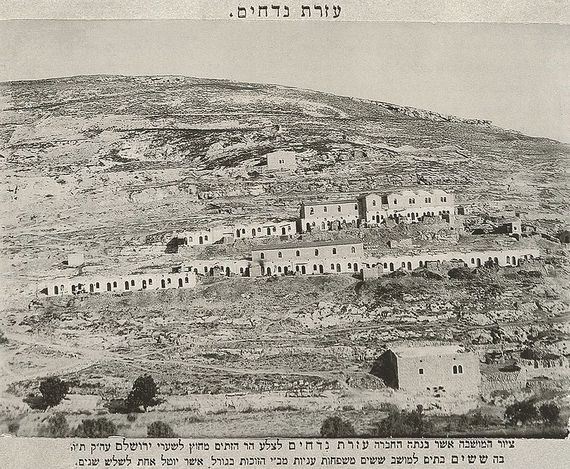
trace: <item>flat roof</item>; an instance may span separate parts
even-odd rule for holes
[[[417,358],[427,356],[431,356],[454,355],[460,353],[465,353],[465,351],[461,345],[431,345],[427,346],[416,346],[406,347],[402,346],[389,349],[399,358]]]
[[[363,244],[362,240],[327,240],[325,241],[319,241],[290,243],[276,244],[254,247],[251,251],[263,251],[284,249],[305,248],[326,246],[349,245],[354,244],[361,245]]]
[[[348,199],[330,200],[326,201],[306,202],[302,202],[302,204],[306,206],[315,205],[319,205],[340,204],[352,204],[357,203],[357,198],[353,198],[355,199]]]

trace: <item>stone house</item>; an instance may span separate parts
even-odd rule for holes
[[[364,257],[363,243],[359,240],[337,240],[333,241],[323,241],[263,246],[252,249],[252,275],[274,275],[295,274],[358,273],[363,268],[362,261]]]
[[[465,351],[457,345],[430,345],[432,346],[405,347],[389,349],[382,354],[374,364],[371,373],[383,379],[386,385],[412,393],[446,395],[453,393],[461,393],[478,396],[480,387],[481,377],[479,359],[477,354]]]

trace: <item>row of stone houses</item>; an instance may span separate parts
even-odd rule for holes
[[[503,267],[520,265],[521,262],[537,258],[540,254],[538,249],[531,248],[483,250],[472,250],[441,252],[424,252],[411,254],[391,255],[377,257],[367,256],[361,240],[336,240],[334,241],[299,242],[289,242],[260,246],[253,249],[251,253],[251,259],[234,259],[192,260],[181,269],[198,274],[209,275],[244,276],[248,277],[296,274],[302,275],[327,274],[347,274],[362,273],[365,279],[378,277],[398,270],[409,271],[444,262],[455,263],[473,268],[491,264]]]
[[[159,290],[178,288],[193,288],[196,284],[196,276],[194,272],[185,272],[153,273],[143,273],[120,276],[107,275],[80,276],[68,278],[59,278],[51,280],[38,288],[39,293],[46,296],[56,296],[75,295],[87,293],[91,294],[98,293],[117,293],[130,291]]]
[[[232,242],[237,239],[247,239],[265,237],[290,237],[296,234],[317,229],[330,230],[335,223],[357,225],[365,224],[375,226],[388,220],[412,222],[419,222],[425,217],[439,217],[450,221],[454,215],[455,199],[454,194],[437,189],[430,192],[426,190],[394,192],[383,195],[372,193],[351,199],[316,202],[302,202],[299,217],[295,220],[271,220],[256,222],[214,226],[198,230],[178,232],[172,236],[188,246],[207,245],[222,242]]]

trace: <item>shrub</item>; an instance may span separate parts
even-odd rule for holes
[[[51,377],[44,380],[40,383],[40,390],[44,402],[47,407],[52,407],[58,405],[63,399],[69,391],[69,387],[67,383],[56,377]]]
[[[378,437],[419,437],[430,431],[432,427],[431,423],[426,420],[423,411],[423,407],[419,404],[416,409],[410,412],[406,411],[391,410],[388,415],[384,420],[375,423],[372,429],[373,436]]]
[[[475,277],[475,274],[467,267],[456,267],[449,270],[448,273],[449,278],[453,279],[457,279],[461,280],[466,279],[471,279]]]
[[[167,424],[161,421],[156,421],[147,426],[147,436],[151,438],[176,438],[178,435],[174,433],[173,429]]]
[[[20,426],[19,423],[20,422],[10,422],[8,425],[8,432],[16,436]]]
[[[545,424],[554,425],[559,422],[560,416],[560,408],[556,404],[552,403],[545,403],[540,406],[539,410],[542,420]]]
[[[46,436],[53,438],[63,438],[69,436],[69,426],[65,416],[61,413],[57,413],[50,417],[47,422],[47,426],[45,428]]]
[[[153,379],[150,375],[144,375],[136,379],[134,383],[131,391],[128,396],[127,401],[128,407],[133,410],[140,408],[141,405],[146,412],[147,408],[157,404],[155,397],[157,393],[157,386]]]
[[[127,399],[112,399],[106,404],[107,410],[108,408],[109,413],[118,414],[128,414],[131,410],[128,404]]]
[[[505,411],[504,417],[507,424],[515,426],[516,425],[530,423],[538,420],[538,410],[532,401],[528,400],[526,401],[516,402],[508,406]]]
[[[98,438],[105,438],[116,434],[117,428],[113,422],[105,418],[100,418],[96,419],[88,419],[82,420],[81,424],[76,429],[73,435],[77,437]]]
[[[320,430],[320,436],[328,438],[343,438],[355,436],[356,434],[352,424],[348,421],[344,420],[337,416],[325,418]]]
[[[127,421],[132,422],[136,421],[137,418],[137,414],[135,413],[129,413],[127,416]]]

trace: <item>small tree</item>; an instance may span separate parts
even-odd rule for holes
[[[528,400],[526,401],[516,402],[510,405],[506,408],[504,416],[507,424],[515,426],[519,424],[524,424],[537,421],[539,416],[537,408],[532,401]]]
[[[161,421],[156,421],[147,426],[147,436],[151,438],[176,438],[178,435],[174,433],[173,429],[167,424]]]
[[[550,425],[554,425],[559,422],[560,414],[560,408],[556,404],[552,403],[545,403],[540,406],[539,410],[542,420],[546,424]]]
[[[55,438],[63,438],[69,436],[69,426],[65,416],[61,413],[57,413],[48,419],[48,422],[45,430],[48,437]]]
[[[96,419],[84,419],[74,432],[76,437],[95,438],[105,438],[116,434],[117,428],[113,422],[105,418],[100,418]]]
[[[56,377],[50,377],[40,382],[40,390],[44,402],[47,407],[52,407],[58,405],[63,399],[69,391],[69,387],[67,383]]]
[[[149,406],[156,405],[155,397],[157,393],[157,386],[153,378],[149,375],[144,375],[136,379],[128,396],[127,401],[129,408],[134,409],[139,408],[141,405],[144,409],[146,411]]]
[[[337,416],[333,416],[325,419],[321,427],[320,432],[320,436],[328,438],[343,438],[355,436],[356,434],[352,424],[348,421],[344,420]]]

